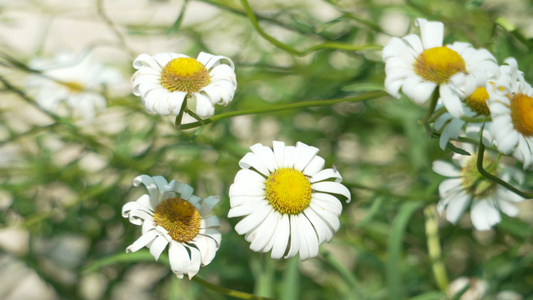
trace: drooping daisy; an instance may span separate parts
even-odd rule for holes
[[[186,274],[190,278],[197,274],[201,266],[205,266],[213,260],[221,242],[221,235],[218,230],[220,223],[217,217],[213,215],[209,215],[213,208],[219,201],[219,197],[213,196],[202,199],[192,194],[193,190],[192,186],[172,180],[169,184],[162,176],[154,176],[142,175],[135,178],[133,182],[134,186],[145,185],[149,193],[143,195],[136,200],[125,204],[122,209],[122,215],[133,224],[142,226],[142,235],[126,249],[126,252],[135,252],[146,246],[157,261],[165,247],[169,246],[169,258],[172,271],[181,279]]]
[[[105,65],[101,63],[96,62],[89,56],[82,57],[81,59],[69,54],[63,53],[50,60],[46,59],[36,59],[29,62],[29,66],[36,71],[40,71],[42,75],[33,75],[28,77],[27,85],[30,95],[34,97],[38,105],[44,109],[51,112],[62,115],[72,115],[75,117],[80,117],[86,121],[92,121],[98,112],[104,110],[107,104],[103,92],[124,81],[123,77],[117,69]]]
[[[481,130],[483,126],[488,127],[491,121],[479,122],[467,122],[460,117],[453,117],[449,112],[445,112],[435,120],[434,128],[439,131],[442,130],[439,141],[439,146],[444,150],[450,139],[456,139],[463,133],[477,140],[482,131],[483,137],[483,143],[488,146],[492,144],[492,138],[488,130],[481,131]],[[490,118],[490,111],[487,103],[489,96],[487,89],[493,89],[493,82],[489,82],[484,86],[478,87],[470,96],[466,97],[465,101],[460,103],[463,107],[460,109],[464,112],[462,116],[470,118]]]
[[[428,100],[436,87],[439,86],[439,94],[443,104],[453,116],[460,117],[462,113],[461,99],[471,94],[477,87],[482,85],[489,79],[498,75],[498,66],[494,57],[485,49],[476,50],[469,43],[459,42],[443,46],[443,24],[439,22],[432,22],[422,19],[417,19],[416,24],[420,27],[421,37],[413,34],[401,38],[394,38],[383,48],[383,57],[386,72],[385,87],[388,93],[396,97],[400,97],[400,89],[409,98],[420,105]]]
[[[495,83],[496,88],[491,93],[489,104],[492,119],[492,123],[489,127],[490,132],[495,138],[498,150],[505,154],[510,154],[522,163],[524,169],[529,168],[533,163],[533,89],[530,84],[525,81],[523,73],[518,70],[517,63],[514,58],[509,58],[505,60],[508,66],[502,66],[502,74]]]
[[[299,253],[301,261],[317,256],[320,244],[331,240],[340,225],[339,218],[343,207],[336,195],[341,195],[351,200],[350,191],[340,183],[343,179],[335,169],[324,169],[325,160],[317,155],[319,149],[298,142],[296,146],[285,146],[284,142],[273,141],[273,149],[258,143],[249,148],[253,151],[246,154],[239,162],[241,168],[229,190],[230,206],[228,217],[245,217],[234,227],[238,234],[244,234],[247,241],[251,243],[250,249],[257,252],[271,252],[271,258],[292,257]]]
[[[164,116],[169,114],[178,115],[182,109],[182,105],[187,101],[187,106],[196,107],[195,114],[202,118],[214,116],[215,104],[226,105],[232,101],[237,85],[233,62],[229,58],[222,56],[216,56],[201,52],[196,59],[180,54],[168,52],[152,56],[145,54],[139,55],[133,63],[134,68],[138,70],[132,77],[133,86],[132,91],[134,95],[140,96],[146,109],[150,112]]]
[[[462,145],[464,149],[473,154],[469,156],[462,155],[455,153],[452,158],[454,164],[440,160],[433,162],[433,171],[449,178],[443,181],[439,187],[440,200],[437,205],[438,213],[445,213],[446,219],[453,224],[457,222],[468,206],[471,205],[470,217],[475,228],[479,230],[487,230],[501,221],[500,211],[511,217],[517,216],[518,210],[512,203],[522,202],[523,198],[482,176],[477,169],[477,155],[469,145]],[[507,182],[514,181],[519,184],[523,183],[524,175],[520,169],[503,167],[486,155],[483,162],[484,168],[492,174]]]

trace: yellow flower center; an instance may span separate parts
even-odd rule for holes
[[[268,177],[266,184],[266,197],[273,208],[282,214],[298,214],[304,210],[310,203],[312,190],[309,180],[302,172],[292,168],[282,168],[277,170]]]
[[[84,87],[81,83],[73,81],[69,81],[65,82],[59,82],[68,88],[69,92],[74,93],[79,93],[83,91],[84,89]]]
[[[447,47],[434,47],[423,51],[418,57],[414,64],[415,73],[427,81],[430,81],[439,84],[447,83],[451,76],[459,72],[466,72],[466,65],[464,59],[455,51]]]
[[[522,94],[516,94],[511,100],[511,107],[510,105],[511,112],[511,116],[514,127],[518,132],[525,136],[533,136],[533,98],[529,96]]]
[[[176,58],[167,63],[163,69],[161,75],[161,85],[166,89],[172,92],[177,91],[185,92],[189,94],[198,92],[210,83],[210,77],[209,72],[203,64],[193,58]]]
[[[188,242],[194,239],[198,233],[200,228],[201,216],[197,209],[189,202],[180,198],[170,198],[164,200],[155,208],[153,216],[155,224],[160,226],[167,230],[172,239],[178,242],[183,243]]]
[[[475,197],[484,197],[488,195],[493,192],[496,187],[496,183],[487,179],[480,174],[477,169],[477,155],[472,155],[467,161],[461,172],[462,185],[465,190],[471,195]],[[494,162],[488,157],[484,157],[483,162],[483,168],[493,175],[497,176],[497,168],[493,167]]]
[[[474,111],[480,114],[488,116],[490,113],[489,106],[488,108],[487,102],[489,95],[487,91],[484,87],[479,87],[467,98],[466,99],[466,104]]]

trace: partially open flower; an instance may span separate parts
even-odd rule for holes
[[[213,117],[216,104],[225,105],[232,101],[237,85],[233,62],[229,58],[222,56],[216,56],[201,52],[196,59],[180,54],[168,52],[152,56],[145,54],[139,55],[133,63],[134,68],[138,70],[132,77],[133,86],[132,91],[134,95],[141,97],[145,107],[149,112],[161,115],[179,115],[186,100],[188,106],[195,107],[195,112],[200,118]]]
[[[193,187],[173,180],[169,183],[161,176],[151,177],[147,175],[142,175],[134,178],[134,186],[145,185],[149,193],[141,196],[135,201],[126,203],[123,207],[122,212],[123,217],[128,218],[132,224],[142,226],[142,236],[126,249],[127,252],[135,252],[146,246],[157,260],[167,246],[169,246],[169,258],[172,271],[181,279],[186,273],[190,279],[199,272],[200,267],[209,264],[213,259],[221,243],[221,235],[218,230],[220,223],[217,217],[209,214],[220,198],[213,196],[203,199],[193,195]]]

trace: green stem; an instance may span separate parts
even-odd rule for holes
[[[128,45],[125,38],[121,32],[119,31],[114,23],[109,17],[106,13],[104,7],[103,0],[97,0],[97,12],[106,24],[113,32],[118,39],[120,44],[126,51],[129,55],[131,58],[135,57],[135,51],[132,50]]]
[[[339,261],[326,250],[321,247],[320,251],[329,264],[336,269],[343,278],[346,283],[352,292],[356,295],[358,299],[363,299],[361,292],[360,285],[352,272],[346,268],[346,266]]]
[[[273,44],[277,47],[290,53],[294,55],[300,56],[304,56],[312,52],[323,49],[335,49],[347,51],[375,50],[381,50],[383,46],[373,45],[356,46],[349,44],[331,41],[324,42],[324,43],[313,46],[303,51],[299,51],[295,49],[290,46],[279,41],[265,32],[259,25],[258,21],[249,4],[247,0],[240,0],[245,10],[247,16],[251,21],[253,26],[260,35],[267,40]]]
[[[446,109],[444,106],[436,110],[435,112],[428,121],[430,122],[434,122],[437,119],[443,114],[448,111]]]
[[[193,276],[192,280],[201,285],[212,290],[225,295],[241,299],[245,299],[268,300],[274,300],[271,298],[263,297],[239,291],[234,290],[214,284],[207,281],[203,279],[198,276]]]
[[[354,102],[366,100],[372,98],[382,97],[387,95],[387,93],[380,91],[375,91],[363,95],[352,97],[336,99],[320,100],[305,101],[270,107],[238,111],[229,112],[217,115],[210,118],[204,119],[201,121],[181,125],[178,129],[189,129],[194,128],[220,120],[233,117],[252,114],[276,112],[303,108],[323,106],[328,106],[343,102]]]
[[[438,102],[439,96],[438,88],[435,88],[434,92],[432,93],[430,105],[428,109],[422,118],[421,121],[425,129],[428,136],[432,138],[432,130],[429,124],[430,119],[434,112]]]
[[[491,121],[491,118],[489,117],[470,117],[462,116],[461,119],[466,122],[473,123],[482,123],[486,122]]]
[[[483,128],[480,135],[480,137],[477,160],[476,163],[477,169],[479,173],[488,179],[502,186],[516,194],[527,199],[533,198],[533,193],[529,192],[530,193],[521,191],[494,175],[490,173],[483,168],[483,160],[485,149],[485,147],[483,143],[482,138]]]
[[[327,0],[325,1],[332,5],[335,9],[342,13],[344,16],[349,18],[359,23],[364,25],[377,32],[381,33],[385,33],[379,26],[369,21],[359,18],[352,14],[344,10],[339,7],[331,0]]]
[[[432,206],[428,206],[424,209],[425,221],[425,229],[427,240],[428,253],[432,268],[432,270],[436,283],[440,290],[445,291],[449,283],[446,271],[445,266],[442,259],[442,254],[439,240],[438,229],[438,224],[435,213],[435,209],[434,205],[430,205]]]

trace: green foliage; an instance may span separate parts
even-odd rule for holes
[[[222,243],[213,262],[201,268],[198,277],[225,288],[277,299],[400,299],[423,300],[446,299],[450,296],[436,282],[432,267],[436,261],[429,257],[423,208],[438,203],[438,185],[443,179],[430,169],[435,159],[448,159],[451,153],[468,153],[450,142],[443,152],[437,138],[428,136],[422,121],[427,108],[415,104],[404,96],[397,100],[384,93],[384,65],[381,59],[381,46],[393,36],[414,32],[413,19],[420,17],[445,23],[445,42],[465,41],[490,50],[501,64],[506,57],[515,57],[528,79],[533,81],[533,42],[517,19],[506,13],[513,3],[490,4],[486,1],[369,1],[231,1],[214,0],[143,1],[144,15],[122,20],[120,10],[109,1],[99,0],[88,17],[100,26],[101,34],[112,32],[111,37],[79,41],[83,50],[105,58],[108,47],[119,54],[110,63],[122,71],[128,91],[119,95],[103,90],[108,107],[88,124],[73,116],[43,110],[32,97],[24,79],[30,75],[45,76],[30,66],[31,58],[55,54],[60,47],[47,45],[62,33],[48,23],[45,34],[32,51],[18,51],[20,46],[2,41],[0,53],[0,246],[0,265],[17,262],[44,281],[57,299],[123,299],[129,295],[135,299],[231,299],[228,295],[205,288],[201,281],[177,280],[170,268],[166,250],[157,263],[147,249],[125,254],[125,248],[139,238],[141,230],[122,217],[122,206],[145,192],[142,187],[132,189],[131,180],[141,174],[158,175],[190,184],[198,196],[220,195],[221,201],[214,211],[222,221]],[[318,147],[327,167],[335,165],[352,194],[352,203],[344,203],[340,229],[329,244],[321,245],[319,257],[301,263],[297,258],[275,261],[267,254],[251,252],[248,243],[232,229],[239,220],[226,218],[229,207],[228,191],[239,168],[238,162],[253,144],[260,142],[269,146],[274,139],[293,145],[299,141]],[[143,51],[184,53],[194,57],[201,51],[230,57],[236,65],[238,88],[233,100],[227,107],[217,106],[214,117],[177,128],[173,118],[149,114],[130,91],[131,61]],[[514,290],[527,299],[533,299],[533,273],[531,200],[525,200],[519,218],[506,218],[487,234],[474,230],[466,217],[453,226],[440,216],[438,239],[449,281],[464,276],[486,280],[489,286],[486,299],[495,299],[499,291]],[[22,4],[34,14],[61,21],[63,15],[80,13],[76,6],[56,7],[30,2]],[[0,13],[0,28],[9,28],[17,17],[18,7],[6,4]],[[10,238],[1,234],[15,228],[28,236],[21,250],[10,247]],[[98,278],[100,291],[90,298],[84,288],[90,278]],[[525,190],[533,190],[532,172],[526,172]],[[9,286],[0,288],[0,298],[8,297],[13,289]],[[523,12],[530,15],[533,5],[523,2]],[[138,277],[147,278],[145,286],[132,283]],[[172,18],[157,16],[165,10],[174,12]],[[0,278],[10,276],[0,267]],[[118,1],[125,6],[133,5],[126,1]]]

